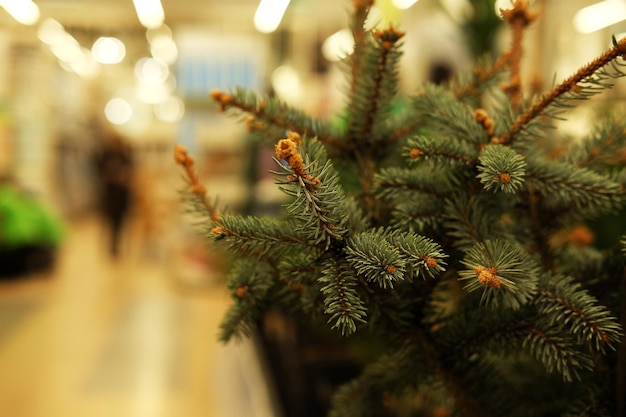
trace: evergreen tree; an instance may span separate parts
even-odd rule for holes
[[[197,213],[205,213],[201,226],[210,239],[227,246],[238,257],[226,280],[234,301],[220,328],[223,341],[248,334],[269,307],[282,309],[302,323],[331,327],[340,338],[367,331],[383,344],[385,351],[364,367],[360,376],[336,390],[329,415],[334,417],[432,415],[414,410],[439,410],[437,415],[472,416],[626,416],[626,354],[622,345],[625,293],[624,237],[601,247],[593,247],[593,221],[619,213],[625,204],[626,169],[622,161],[626,144],[626,120],[613,114],[600,119],[594,132],[580,143],[557,147],[547,139],[556,135],[552,121],[565,115],[567,109],[611,87],[623,73],[626,39],[613,40],[613,47],[544,94],[524,98],[520,73],[521,47],[525,29],[535,17],[524,0],[501,12],[512,33],[511,48],[498,59],[445,86],[427,84],[408,100],[409,104],[400,114],[392,111],[398,97],[398,70],[403,34],[399,29],[364,30],[364,23],[374,0],[354,0],[351,28],[355,40],[354,52],[343,62],[349,83],[341,127],[312,117],[280,101],[241,90],[210,93],[224,111],[247,115],[250,128],[275,144],[276,184],[290,199],[281,218],[221,214],[194,172],[194,161],[181,146],[176,147],[175,160],[184,167],[190,187],[184,192]],[[497,98],[489,112],[482,107],[486,96]]]

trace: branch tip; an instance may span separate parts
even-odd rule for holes
[[[497,270],[493,267],[486,268],[482,266],[478,266],[474,268],[474,271],[477,275],[478,282],[484,286],[488,286],[495,289],[499,289],[501,286],[501,281],[497,274]]]
[[[216,101],[220,104],[220,111],[225,111],[228,105],[232,104],[234,100],[234,98],[229,94],[220,90],[212,90],[209,95],[212,99]]]
[[[531,22],[537,18],[537,13],[531,12],[529,9],[529,5],[527,0],[516,0],[514,4],[512,9],[500,9],[503,18],[506,22],[510,24],[517,23],[521,23],[523,27],[528,26]]]

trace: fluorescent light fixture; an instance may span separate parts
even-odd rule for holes
[[[126,50],[124,43],[120,40],[114,37],[99,37],[94,43],[91,50],[93,56],[97,62],[104,64],[115,64],[121,62],[125,56]]]
[[[254,24],[257,30],[264,33],[271,33],[277,29],[291,0],[261,0],[254,16]]]
[[[392,4],[397,8],[402,10],[407,9],[414,5],[418,0],[392,0]]]
[[[68,63],[71,69],[77,74],[81,77],[87,79],[93,79],[97,77],[100,73],[101,68],[99,64],[92,55],[90,50],[86,48],[80,48],[81,53],[74,56],[72,61]]]
[[[164,21],[164,11],[160,0],[133,0],[134,5],[140,22],[143,26],[149,29],[158,27],[162,25]]]
[[[0,5],[18,22],[25,25],[30,25],[35,24],[39,20],[40,14],[39,8],[32,0],[0,0]]]
[[[171,29],[168,25],[164,24],[160,26],[155,28],[151,28],[147,29],[146,34],[146,38],[150,44],[151,43],[152,43],[154,39],[158,37],[165,36],[172,38],[173,34]]]
[[[80,45],[76,39],[68,33],[64,32],[56,41],[56,42],[50,45],[50,49],[53,54],[60,60],[69,63],[80,59],[83,52]]]
[[[51,18],[47,18],[42,21],[38,29],[38,38],[43,42],[48,45],[58,44],[63,37],[64,37],[66,33],[64,27],[57,21]]]
[[[619,0],[605,0],[581,9],[575,14],[573,21],[574,28],[580,33],[591,33],[612,25],[626,19],[626,2]]]

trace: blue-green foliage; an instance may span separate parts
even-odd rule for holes
[[[435,407],[443,407],[446,415],[483,416],[524,416],[591,415],[617,409],[613,381],[626,372],[615,353],[624,336],[618,319],[624,274],[626,239],[609,243],[610,248],[591,248],[593,231],[577,235],[569,231],[589,229],[589,221],[624,210],[626,137],[623,117],[603,117],[600,126],[576,146],[547,146],[552,137],[559,139],[550,121],[563,116],[570,107],[608,88],[622,75],[619,49],[609,51],[615,58],[573,83],[517,105],[500,93],[489,111],[477,107],[497,79],[486,68],[467,77],[467,85],[427,85],[408,99],[397,99],[401,32],[388,29],[395,42],[381,41],[386,33],[362,30],[371,2],[358,1],[351,26],[356,40],[354,52],[343,62],[349,78],[346,105],[341,113],[344,129],[311,117],[281,102],[236,89],[227,105],[251,114],[268,141],[277,142],[288,129],[301,135],[292,164],[276,159],[276,184],[288,199],[277,219],[227,214],[207,222],[205,231],[218,243],[225,243],[240,257],[227,278],[234,302],[222,325],[222,339],[247,334],[270,306],[312,327],[322,323],[339,335],[366,334],[384,346],[359,377],[336,392],[330,416],[433,415]],[[396,103],[410,103],[397,113]],[[415,402],[425,407],[415,411]]]

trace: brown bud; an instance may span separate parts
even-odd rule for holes
[[[498,179],[501,183],[506,184],[510,183],[511,181],[511,177],[510,173],[505,172],[501,172],[498,178]]]
[[[435,258],[429,257],[428,256],[424,258],[424,261],[427,267],[429,268],[433,268],[437,266],[438,264],[437,260]]]
[[[477,108],[475,112],[475,117],[476,121],[481,122],[489,118],[488,117],[487,111],[481,108]]]
[[[236,296],[241,299],[242,299],[247,295],[248,287],[247,285],[243,285],[243,286],[238,287],[235,292]]]
[[[473,269],[476,272],[478,281],[483,285],[493,287],[491,288],[498,289],[501,287],[501,283],[500,279],[497,275],[496,269],[492,267],[486,268],[479,266]]]

